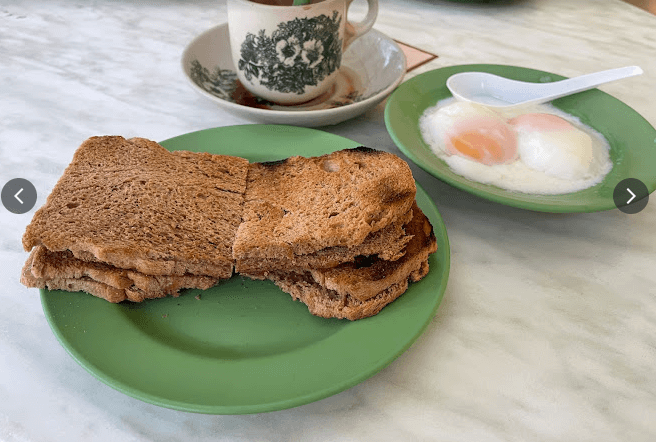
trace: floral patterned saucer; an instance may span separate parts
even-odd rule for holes
[[[306,103],[290,106],[279,105],[254,96],[243,87],[237,78],[229,44],[228,25],[223,24],[208,30],[197,37],[187,46],[182,57],[182,67],[192,87],[198,92],[228,110],[244,118],[264,123],[283,124],[310,127],[336,124],[359,115],[374,107],[387,97],[402,80],[406,69],[406,59],[401,49],[393,40],[373,29],[352,43],[342,57],[342,63],[337,80],[330,90],[321,96]]]

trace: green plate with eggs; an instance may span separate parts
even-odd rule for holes
[[[613,168],[600,183],[589,188],[575,192],[555,195],[539,195],[506,190],[496,186],[479,183],[463,177],[453,172],[447,164],[433,153],[422,137],[418,121],[426,109],[433,106],[439,101],[452,96],[446,85],[446,80],[455,73],[473,71],[486,72],[517,80],[539,83],[562,80],[566,77],[547,72],[514,66],[482,64],[473,64],[440,68],[417,76],[400,85],[388,100],[385,111],[385,123],[392,138],[402,152],[423,169],[444,182],[488,200],[507,205],[536,211],[560,213],[593,212],[614,209],[613,191],[619,182],[628,178],[634,178],[643,182],[651,194],[656,188],[656,129],[633,109],[614,97],[597,89],[590,90],[552,101],[552,105],[578,118],[583,123],[598,131],[608,140]]]

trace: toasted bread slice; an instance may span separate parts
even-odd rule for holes
[[[233,272],[232,246],[240,221],[248,164],[246,159],[229,156],[187,152],[169,152],[155,142],[143,139],[105,136],[90,138],[81,145],[45,203],[35,214],[23,237],[23,246],[27,252],[39,244],[54,252],[71,251],[75,257],[88,261],[100,261],[119,268],[132,269],[147,275],[182,275],[191,274],[229,279]]]
[[[385,306],[399,297],[406,291],[409,282],[416,282],[423,278],[429,271],[428,257],[438,249],[432,226],[416,204],[413,210],[414,215],[406,230],[414,236],[407,246],[406,254],[398,260],[393,262],[377,259],[362,259],[352,263],[343,264],[333,269],[308,271],[301,273],[292,272],[268,274],[268,278],[284,291],[292,295],[293,299],[303,301],[314,315],[329,318],[343,318],[354,320],[375,315]]]
[[[125,290],[115,288],[89,278],[73,279],[63,279],[59,278],[47,281],[37,279],[26,269],[24,269],[20,282],[27,287],[52,290],[81,291],[88,293],[113,303],[117,303],[127,299]]]
[[[407,280],[389,287],[376,296],[365,301],[360,301],[350,296],[340,296],[336,292],[328,290],[316,283],[310,274],[301,274],[292,273],[272,280],[283,291],[290,294],[294,300],[298,300],[307,305],[310,313],[318,317],[357,320],[376,315],[386,306],[403,294],[409,288]]]
[[[217,284],[221,279],[212,277],[195,275],[169,276],[150,276],[131,270],[119,269],[103,263],[87,262],[73,257],[71,252],[50,252],[42,246],[37,246],[32,251],[23,269],[21,283],[29,287],[56,289],[68,291],[84,291],[112,302],[120,302],[126,300],[137,302],[145,300],[170,296],[178,297],[180,289],[187,288],[207,289]]]
[[[322,268],[331,268],[343,263],[353,261],[357,257],[362,255],[369,256],[375,256],[381,259],[392,261],[397,260],[405,254],[405,247],[413,236],[406,234],[405,227],[412,217],[412,209],[403,216],[390,225],[367,236],[362,244],[351,247],[338,246],[325,248],[314,253],[302,255],[294,255],[291,259],[281,258],[247,258],[236,261],[235,269],[238,273],[256,279],[265,279],[268,272],[283,271],[287,272],[292,271],[301,272],[312,269]]]
[[[71,251],[57,252],[48,251],[44,246],[40,245],[33,248],[28,261],[31,265],[30,272],[37,279],[46,281],[58,278],[76,279],[87,277],[115,288],[123,290],[135,284],[128,276],[129,269],[120,269],[104,263],[96,262],[88,262],[75,258]]]
[[[406,162],[393,154],[361,147],[344,150],[314,158],[292,157],[277,162],[253,163],[249,166],[242,223],[239,227],[233,247],[233,256],[238,261],[250,258],[290,260],[299,255],[306,255],[331,247],[352,247],[362,244],[367,236],[386,227],[405,215],[410,209],[416,193],[416,186],[410,169]]]
[[[408,279],[408,275],[418,271],[431,254],[437,250],[437,245],[432,226],[428,219],[415,203],[413,207],[413,218],[406,226],[406,231],[412,238],[406,248],[404,256],[397,260],[391,261],[364,256],[360,257],[353,262],[346,263],[331,269],[314,269],[310,271],[316,282],[327,289],[333,290],[342,296],[351,296],[357,300],[364,301],[377,295],[388,287],[399,283],[404,279]]]

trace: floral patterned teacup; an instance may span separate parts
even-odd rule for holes
[[[378,0],[368,0],[368,13],[360,23],[347,22],[347,10],[353,0],[325,0],[300,6],[278,6],[262,4],[246,0],[228,0],[228,21],[231,51],[238,77],[243,86],[255,95],[270,101],[286,105],[298,104],[312,100],[328,90],[335,80],[341,64],[342,54],[349,44],[372,28],[378,12]]]

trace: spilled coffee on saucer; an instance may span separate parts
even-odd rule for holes
[[[247,0],[254,3],[256,3],[265,5],[278,6],[293,6],[293,0]],[[311,0],[308,2],[304,4],[315,4],[325,0]]]

